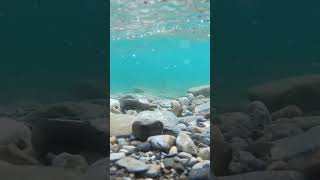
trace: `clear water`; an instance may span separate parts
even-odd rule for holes
[[[111,0],[111,6],[111,69],[111,85],[110,83],[111,94],[124,93],[129,91],[134,88],[139,88],[150,94],[168,96],[175,96],[184,95],[187,89],[191,87],[210,83],[210,34],[209,1],[129,1]]]

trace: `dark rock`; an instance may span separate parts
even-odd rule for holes
[[[277,110],[282,108],[293,104],[298,106],[305,112],[314,110],[319,109],[320,93],[320,75],[317,74],[313,75],[308,75],[293,77],[276,81],[271,82],[261,85],[250,88],[249,91],[248,96],[250,100],[259,100],[265,103],[271,111]]]
[[[148,119],[139,118],[133,122],[132,127],[132,132],[135,137],[136,138],[143,141],[147,140],[149,136],[161,135],[163,132],[163,124],[161,121]]]
[[[271,120],[271,115],[268,109],[263,102],[259,101],[252,101],[248,106],[248,110],[247,110],[249,115],[250,115],[252,123],[256,126],[254,127],[262,126],[270,123],[272,119]]]
[[[36,123],[32,124],[32,144],[37,155],[41,159],[43,159],[47,153],[59,154],[63,152],[67,152],[73,154],[81,154],[85,156],[89,162],[91,161],[95,161],[99,158],[108,156],[108,151],[106,151],[107,133],[109,132],[104,132],[91,125],[90,122],[80,121],[61,119],[42,119]]]
[[[146,142],[144,143],[142,143],[137,145],[135,150],[138,152],[147,152],[151,150],[151,146],[150,143]]]
[[[281,118],[291,118],[299,116],[302,116],[303,114],[302,110],[297,106],[295,105],[290,105],[288,106],[283,108],[277,111],[272,113],[272,116],[274,120]]]

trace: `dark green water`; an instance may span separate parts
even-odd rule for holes
[[[266,81],[298,75],[309,73],[320,73],[320,36],[319,32],[320,28],[320,3],[316,1],[265,1],[261,0],[249,1],[235,0],[237,1],[217,1],[212,5],[215,12],[215,19],[213,22],[213,32],[214,36],[213,41],[214,46],[213,61],[214,66],[211,70],[214,76],[212,80],[215,84],[214,91],[216,92],[215,97],[216,104],[234,106],[246,101],[247,92],[247,88],[253,85],[262,83]]]
[[[79,88],[83,81],[91,81],[92,86],[96,86],[102,91],[106,91],[108,76],[107,69],[108,31],[108,7],[104,0],[55,1],[25,0],[27,1],[5,0],[0,2],[0,58],[1,62],[0,71],[0,87],[1,91],[0,95],[1,103],[14,103],[28,101],[42,102],[57,101],[78,98]]]

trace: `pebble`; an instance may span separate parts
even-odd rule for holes
[[[178,150],[176,146],[172,146],[169,151],[168,157],[169,156],[174,156],[178,154]]]
[[[125,157],[121,159],[117,161],[116,160],[116,164],[120,167],[121,167],[125,168],[128,172],[136,173],[137,172],[143,172],[148,170],[149,166],[144,163],[144,162],[137,160],[133,158],[127,157]]]
[[[125,153],[121,152],[119,153],[111,153],[110,156],[110,161],[116,161],[124,157],[125,157]]]
[[[197,154],[197,147],[194,143],[192,139],[191,139],[189,135],[182,131],[183,132],[180,132],[176,140],[176,144],[178,149],[178,151],[186,152],[190,154]]]
[[[154,178],[160,175],[161,173],[160,165],[157,165],[154,164],[150,165],[150,166],[147,172],[146,171],[146,176],[152,178]]]
[[[148,138],[148,142],[151,144],[152,148],[162,151],[167,152],[169,152],[170,148],[174,145],[175,145],[176,137],[169,135],[159,135],[155,136],[152,136]]]

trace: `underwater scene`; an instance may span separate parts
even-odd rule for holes
[[[295,1],[273,1],[257,0],[253,1],[239,0],[232,1],[220,1],[215,3],[214,10],[217,17],[213,20],[214,28],[214,52],[215,66],[211,69],[214,76],[213,81],[214,101],[213,107],[216,111],[211,114],[212,125],[211,129],[213,145],[212,158],[213,173],[216,180],[236,180],[240,179],[253,180],[287,180],[291,179],[308,180],[316,180],[320,178],[319,167],[320,163],[319,159],[320,111],[320,79],[319,58],[320,39],[319,32],[320,28],[319,13],[320,2],[312,1],[303,3]]]
[[[206,0],[146,0],[142,1],[138,0],[129,1],[119,0],[111,0],[110,17],[110,112],[110,179],[200,179],[205,180],[210,178],[210,1]]]
[[[108,155],[107,141],[110,129],[106,128],[108,112],[107,84],[108,80],[107,65],[107,51],[109,22],[105,22],[106,15],[109,10],[103,0],[86,0],[54,1],[29,0],[18,3],[14,1],[0,1],[0,57],[1,61],[0,72],[0,170],[0,179],[7,180],[34,180],[38,179],[47,180],[90,180],[108,179],[107,168],[102,167],[109,165],[106,159]]]

